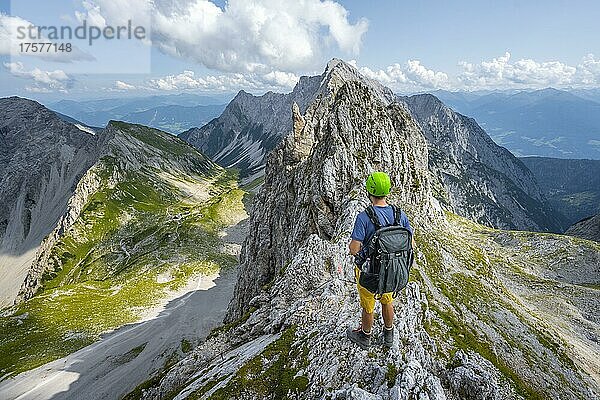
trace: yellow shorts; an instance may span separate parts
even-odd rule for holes
[[[369,314],[374,312],[375,304],[375,295],[359,284],[360,269],[355,266],[355,276],[360,300],[360,304],[363,309]],[[393,302],[393,293],[384,293],[379,300],[381,304],[389,304]]]

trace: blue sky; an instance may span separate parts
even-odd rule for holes
[[[299,75],[320,73],[331,56],[353,62],[364,73],[401,92],[442,89],[457,90],[558,87],[600,87],[600,44],[597,17],[600,13],[600,2],[591,1],[350,1],[326,2],[307,0],[303,3],[290,0],[223,1],[193,0],[157,0],[150,6],[148,0],[14,0],[0,0],[0,35],[6,44],[11,27],[27,22],[37,25],[79,25],[83,19],[96,26],[117,26],[130,19],[148,28],[148,41],[97,41],[90,47],[83,41],[72,41],[77,51],[52,57],[23,56],[5,44],[0,47],[0,96],[17,95],[38,98],[84,98],[126,96],[187,91],[197,93],[233,93],[241,89],[259,93],[269,90],[290,91]]]

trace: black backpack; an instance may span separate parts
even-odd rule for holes
[[[376,229],[367,246],[367,257],[370,261],[364,264],[359,277],[359,284],[378,297],[385,293],[393,293],[393,297],[408,284],[409,272],[414,258],[412,246],[412,233],[401,225],[401,209],[391,205],[394,212],[394,224],[382,227],[372,205],[366,209],[366,213]]]

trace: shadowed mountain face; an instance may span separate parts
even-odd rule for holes
[[[0,99],[0,276],[1,285],[0,305],[5,305],[12,301],[31,264],[35,252],[44,237],[50,233],[67,209],[67,204],[74,191],[78,181],[98,158],[103,138],[79,129],[75,126],[62,120],[54,113],[34,101],[12,97]]]
[[[600,214],[594,216],[586,218],[576,223],[569,228],[565,233],[568,235],[570,235],[593,241],[600,242]]]
[[[570,92],[549,88],[535,91],[518,91],[495,92],[483,94],[437,91],[433,93],[458,112],[474,117],[477,121],[496,142],[505,147],[518,156],[536,156],[566,158],[583,158],[600,159],[600,104],[597,90],[582,90]]]
[[[428,143],[429,151],[429,167],[438,177],[443,186],[445,196],[437,196],[447,207],[457,213],[480,223],[499,228],[559,232],[564,230],[563,222],[546,201],[532,173],[515,157],[506,149],[497,145],[474,120],[453,111],[432,95],[425,94],[400,98],[408,107],[422,129]]]
[[[600,213],[600,160],[570,160],[541,157],[524,157],[520,159],[534,175],[543,193],[557,212],[565,216],[567,225],[571,225],[580,220]]]

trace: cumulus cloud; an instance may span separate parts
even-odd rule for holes
[[[87,0],[83,0],[82,5],[85,11],[75,11],[75,15],[78,21],[82,24],[85,19],[87,22],[87,24],[103,28],[106,26],[106,20],[102,15],[100,11],[100,7],[92,2]]]
[[[417,90],[443,88],[447,88],[449,83],[449,78],[447,74],[443,72],[434,71],[423,66],[419,60],[409,60],[403,64],[395,63],[388,66],[385,69],[373,70],[368,67],[358,67],[355,61],[349,62],[357,67],[362,74],[372,79],[377,80],[395,90],[402,90],[406,91]]]
[[[298,77],[294,74],[278,71],[273,71],[263,75],[252,73],[243,74],[239,73],[232,73],[219,75],[197,76],[194,71],[186,70],[181,73],[162,77],[149,80],[147,88],[166,91],[199,90],[214,92],[221,91],[226,92],[237,91],[241,89],[256,91],[265,91],[269,90],[284,91],[288,91],[298,82]]]
[[[540,62],[530,59],[522,59],[511,63],[511,54],[507,51],[504,55],[488,61],[483,61],[477,64],[470,63],[463,61],[459,63],[463,70],[458,76],[458,81],[464,88],[471,89],[511,88],[528,87],[552,87],[600,85],[600,60],[596,60],[592,54],[583,57],[582,62],[576,66],[572,66],[559,61],[552,61]]]
[[[132,90],[136,89],[136,86],[135,86],[119,80],[117,80],[114,85],[114,89],[117,90],[124,91],[128,90]]]
[[[363,35],[368,29],[368,22],[364,17],[353,23],[344,7],[333,1],[307,0],[303,1],[291,0],[229,0],[222,9],[209,0],[84,0],[84,7],[89,18],[103,18],[106,23],[122,22],[125,15],[133,19],[142,18],[140,10],[147,10],[152,17],[152,43],[165,53],[197,62],[209,68],[225,72],[266,74],[275,71],[292,72],[313,70],[320,67],[331,54],[339,51],[350,55],[358,53]],[[279,74],[275,79],[287,79]]]
[[[26,90],[32,92],[46,92],[57,91],[66,92],[73,86],[74,80],[67,74],[63,71],[58,69],[53,71],[45,71],[38,68],[34,68],[31,70],[26,70],[24,66],[21,62],[9,62],[4,64],[4,65],[12,75],[22,78],[33,80],[33,85],[26,87]]]
[[[583,58],[581,63],[577,67],[577,77],[582,85],[600,85],[600,60],[596,60],[594,54],[588,54]]]

